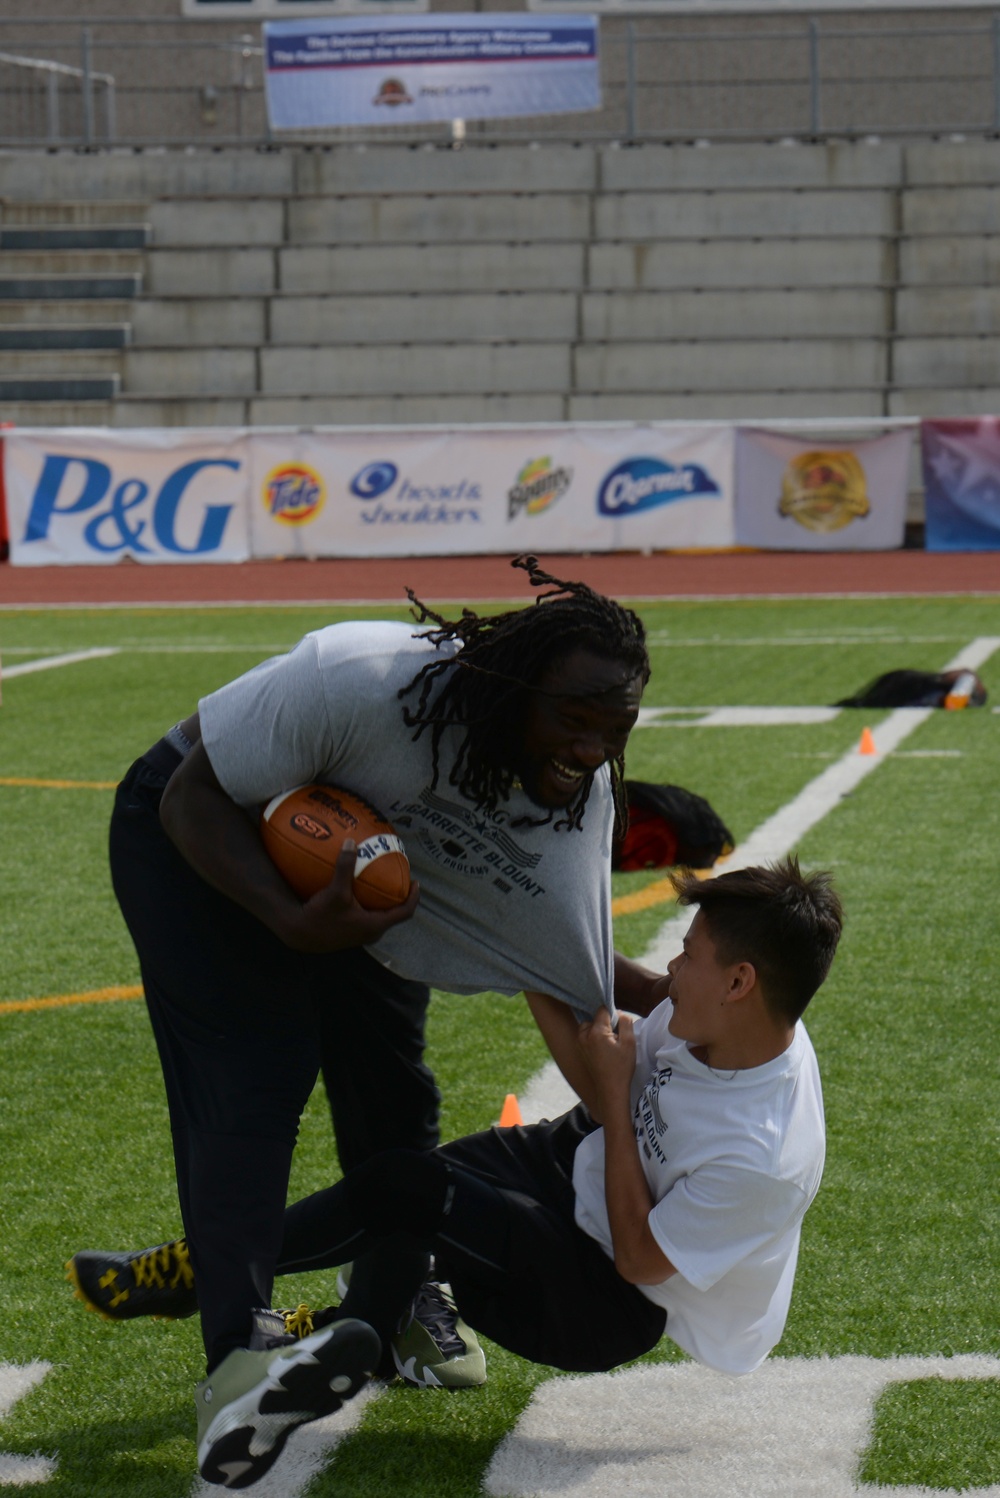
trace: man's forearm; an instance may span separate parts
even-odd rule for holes
[[[605,1194],[614,1252],[614,1264],[620,1275],[632,1284],[659,1284],[675,1272],[674,1267],[656,1244],[648,1220],[654,1202],[643,1172],[634,1131],[628,1097],[624,1096],[612,1106],[607,1106],[603,1122],[605,1138]]]
[[[615,1003],[617,1007],[645,1017],[666,998],[669,985],[669,975],[658,974],[615,951],[614,961]]]

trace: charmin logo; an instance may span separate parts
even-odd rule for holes
[[[867,517],[870,510],[864,470],[856,455],[849,451],[811,451],[799,455],[790,462],[783,477],[778,510],[782,516],[792,518],[808,530],[819,533],[828,533],[844,528],[856,519]]]
[[[551,468],[551,458],[545,457],[529,461],[519,472],[514,485],[508,492],[509,519],[513,519],[523,511],[530,515],[542,513],[557,501],[570,487],[574,470],[564,467]]]
[[[388,460],[369,463],[357,473],[349,483],[349,491],[366,504],[361,518],[365,525],[447,525],[459,523],[481,523],[482,488],[480,484],[464,477],[455,482],[436,484],[419,484],[400,474],[396,465]]]
[[[386,78],[381,84],[373,100],[374,106],[383,105],[394,107],[405,104],[412,104],[413,100],[409,94],[403,81],[397,78]]]
[[[325,488],[321,476],[312,468],[304,464],[285,464],[271,471],[265,482],[263,500],[268,514],[280,523],[291,526],[301,525],[313,519],[319,512],[325,500]]]
[[[636,457],[624,460],[605,477],[598,492],[597,507],[599,513],[614,516],[624,516],[678,501],[704,496],[720,496],[720,488],[699,464],[673,465],[653,457]]]
[[[322,822],[303,812],[298,812],[291,819],[291,827],[303,835],[318,841],[329,840],[332,835],[330,829]]]

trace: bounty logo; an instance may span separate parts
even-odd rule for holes
[[[605,477],[598,492],[597,507],[599,513],[611,516],[624,516],[678,501],[703,496],[720,496],[719,487],[699,464],[671,465],[651,456],[625,459]]]
[[[325,487],[321,476],[312,468],[304,464],[284,464],[268,473],[264,486],[263,501],[268,514],[279,523],[290,526],[301,525],[313,519],[319,512],[325,500]]]
[[[523,511],[530,515],[542,513],[557,501],[570,488],[574,470],[564,467],[552,468],[550,457],[535,460],[529,460],[518,474],[514,485],[508,493],[509,519],[513,519]]]

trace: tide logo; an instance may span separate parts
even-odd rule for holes
[[[307,464],[282,464],[270,472],[266,478],[262,497],[265,508],[271,517],[283,525],[296,526],[304,524],[314,519],[321,509],[326,497],[325,485],[320,474]]]

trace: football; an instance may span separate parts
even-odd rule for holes
[[[403,844],[390,823],[363,798],[336,786],[309,784],[276,795],[261,813],[261,833],[266,851],[291,887],[304,899],[315,894],[330,882],[343,842],[350,837],[358,844],[354,891],[359,904],[370,910],[388,910],[404,902],[410,890],[410,869]]]

